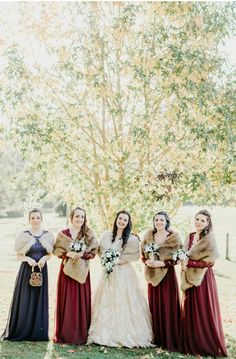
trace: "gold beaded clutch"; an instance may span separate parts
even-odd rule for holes
[[[43,282],[43,277],[41,272],[41,268],[39,273],[34,271],[34,265],[32,268],[32,272],[29,279],[29,284],[34,287],[38,287],[42,286]]]

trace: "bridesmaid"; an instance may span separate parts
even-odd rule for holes
[[[22,262],[19,271],[16,281],[13,298],[6,328],[2,336],[3,340],[20,341],[26,340],[29,341],[48,341],[48,284],[47,261],[53,251],[54,239],[52,233],[42,229],[42,213],[39,209],[35,208],[29,212],[29,217],[30,229],[20,232],[15,242],[15,250],[20,261]],[[29,284],[29,280],[33,266],[37,272],[41,269],[43,280],[42,286],[38,287],[33,287]]]
[[[89,268],[89,260],[95,257],[97,250],[98,244],[93,231],[87,227],[87,223],[85,210],[79,207],[75,207],[70,214],[71,226],[61,231],[58,235],[56,239],[54,254],[62,260],[59,273],[57,293],[56,320],[56,326],[54,340],[55,343],[65,343],[79,345],[86,343],[91,319],[91,292]],[[77,252],[73,251],[73,244],[77,247],[81,246],[81,251]]]
[[[152,315],[154,338],[155,344],[171,351],[178,351],[178,340],[180,320],[180,312],[179,291],[174,266],[176,262],[172,260],[173,254],[180,248],[181,242],[180,237],[178,233],[170,230],[170,219],[165,211],[158,211],[153,218],[153,228],[146,232],[142,245],[142,259],[145,265],[145,277],[148,283],[148,295],[150,310]],[[154,244],[160,247],[157,252],[151,256],[146,247]]]
[[[196,355],[224,357],[228,356],[225,344],[221,318],[216,282],[212,268],[218,256],[218,252],[214,235],[212,231],[212,222],[210,213],[205,210],[200,210],[195,217],[195,227],[196,231],[188,235],[184,245],[185,249],[189,250],[189,260],[182,263],[182,275],[181,288],[184,292],[182,305],[180,339],[180,352]]]

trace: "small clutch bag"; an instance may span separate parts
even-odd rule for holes
[[[42,286],[43,282],[43,277],[41,272],[41,268],[39,273],[34,271],[34,265],[32,268],[32,272],[29,279],[29,284],[33,287],[38,287]]]

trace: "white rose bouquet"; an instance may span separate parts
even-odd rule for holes
[[[84,242],[80,241],[76,241],[76,242],[71,243],[69,247],[70,251],[76,252],[77,253],[84,252],[86,249],[86,244],[85,246]]]
[[[173,254],[173,259],[174,261],[181,260],[185,261],[186,260],[189,258],[188,251],[182,248],[180,249],[179,249],[174,253]]]
[[[105,272],[107,276],[113,272],[113,269],[116,264],[118,264],[120,253],[119,251],[115,250],[110,248],[110,249],[105,250],[103,254],[101,256],[101,263],[104,268]]]
[[[157,255],[160,247],[158,244],[154,243],[149,243],[144,246],[144,252],[149,254],[149,257],[150,259],[154,259],[155,255],[156,253]]]

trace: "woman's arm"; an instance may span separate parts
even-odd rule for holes
[[[48,254],[44,256],[40,258],[40,259],[37,264],[39,268],[43,268],[45,264],[51,257],[51,256],[52,255]]]
[[[147,258],[146,258],[143,256],[141,256],[141,258],[142,262],[146,265]]]
[[[89,260],[95,258],[95,256],[96,254],[91,251],[92,252],[84,252],[84,253],[81,257],[82,259]]]
[[[146,265],[151,268],[156,268],[165,267],[165,263],[164,261],[154,260],[147,259],[145,265]]]
[[[169,260],[161,261],[157,260],[153,260],[145,259],[145,265],[146,265],[152,268],[158,268],[163,267],[168,268],[173,266],[179,263],[177,262],[179,261]]]
[[[37,262],[32,258],[31,257],[20,254],[17,254],[17,260],[21,261],[22,262],[26,262],[31,266],[36,266],[37,264]]]
[[[87,251],[82,252],[80,256],[82,259],[87,260],[93,259],[96,255],[98,251],[98,242],[96,238],[95,233],[90,229],[88,233],[88,237],[89,243],[87,250]]]
[[[178,261],[172,260],[164,260],[164,263],[166,268],[174,266],[178,264]]]
[[[207,262],[200,260],[195,260],[189,259],[187,265],[188,268],[203,268],[212,267],[214,264],[214,262]]]

